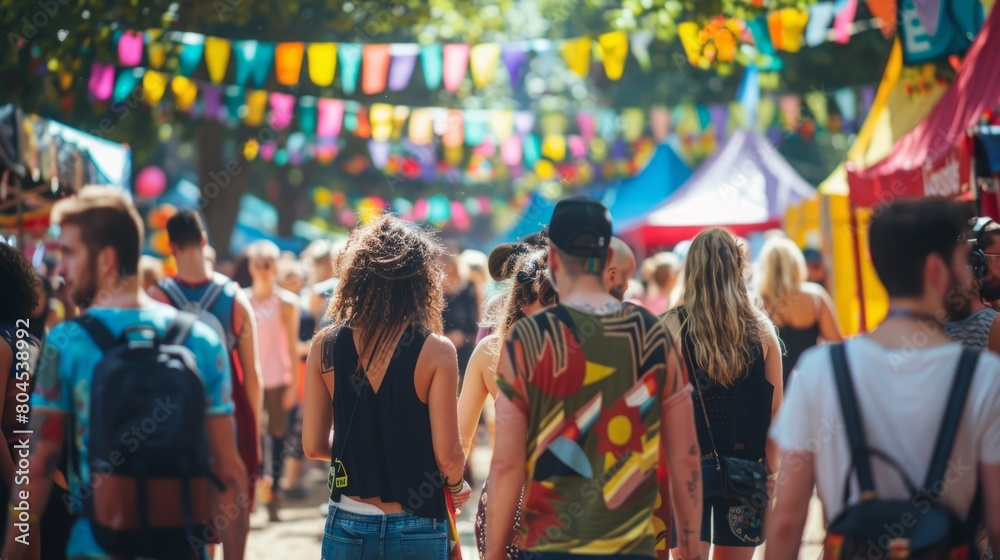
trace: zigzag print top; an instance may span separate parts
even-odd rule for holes
[[[592,315],[564,305],[551,306],[513,325],[504,347],[513,365],[512,378],[498,377],[499,388],[527,418],[526,479],[520,538],[522,550],[622,557],[652,557],[669,521],[654,521],[654,508],[659,507],[657,470],[660,454],[661,406],[662,399],[689,398],[691,388],[681,374],[668,374],[667,359],[676,360],[665,325],[645,309],[629,304],[609,315]]]

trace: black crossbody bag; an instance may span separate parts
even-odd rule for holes
[[[848,507],[830,524],[825,544],[825,558],[829,560],[851,560],[858,557],[869,558],[874,553],[892,559],[926,560],[976,556],[975,546],[971,546],[974,525],[959,519],[952,511],[939,504],[941,489],[969,390],[979,357],[979,351],[963,349],[933,452],[925,483],[922,489],[917,490],[896,462],[885,454],[869,447],[865,438],[860,412],[843,344],[831,345],[831,354],[838,391],[853,462],[848,470],[843,499],[846,506],[849,496],[851,477],[856,471],[862,501]],[[871,460],[873,454],[898,471],[911,494],[911,499],[879,499],[875,489]],[[973,511],[969,518],[976,518]]]
[[[682,326],[682,336],[685,357],[692,381],[698,394],[704,419],[712,447],[712,456],[701,460],[702,477],[705,482],[706,497],[717,495],[725,498],[748,503],[757,509],[765,508],[769,500],[767,489],[767,470],[763,462],[722,455],[717,450],[701,389],[701,384],[693,359],[693,347]],[[687,317],[686,310],[682,310],[680,318],[683,324]]]

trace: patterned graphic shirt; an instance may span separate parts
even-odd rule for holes
[[[520,538],[522,550],[590,555],[631,555],[654,558],[657,549],[665,550],[663,519],[654,518],[654,508],[660,508],[657,471],[660,458],[661,400],[687,398],[691,390],[681,375],[668,377],[667,358],[672,353],[666,327],[650,312],[630,304],[610,315],[593,315],[559,304],[515,323],[508,335],[506,348],[514,368],[512,379],[498,377],[499,388],[527,418],[526,479]]]

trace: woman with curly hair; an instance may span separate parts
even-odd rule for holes
[[[471,357],[459,400],[459,423],[465,456],[469,455],[480,415],[489,396],[495,398],[499,390],[495,378],[503,342],[510,327],[519,320],[544,308],[558,303],[558,297],[548,275],[548,252],[543,249],[536,249],[529,252],[511,254],[511,283],[503,294],[501,302],[492,316],[487,318],[486,325],[492,328],[492,333],[478,343]],[[487,493],[484,485],[476,518],[475,531],[480,558],[485,558],[485,509],[487,501]],[[507,550],[511,558],[517,558],[516,543]]]
[[[354,230],[343,255],[341,279],[327,314],[333,321],[315,336],[307,361],[302,445],[308,458],[331,461],[329,512],[322,549],[322,558],[446,558],[448,554],[446,492],[450,492],[456,508],[468,501],[472,491],[462,477],[465,462],[458,430],[457,411],[458,368],[455,346],[441,334],[444,302],[439,256],[441,249],[423,230],[386,214],[368,225]]]
[[[42,293],[41,281],[28,259],[10,245],[0,242],[0,372],[7,374],[5,382],[0,384],[0,423],[7,446],[7,453],[0,453],[0,474],[2,481],[0,488],[2,503],[6,503],[9,496],[10,486],[15,477],[14,446],[17,442],[15,430],[25,430],[26,424],[17,422],[16,407],[18,403],[16,397],[18,392],[31,393],[25,388],[38,353],[39,341],[29,333],[30,321]],[[0,520],[6,520],[8,511],[5,507],[0,515]]]
[[[679,333],[676,345],[687,362],[689,375],[697,390],[693,393],[694,419],[703,461],[703,513],[700,538],[702,558],[713,557],[717,560],[750,560],[756,547],[763,543],[763,507],[752,500],[741,501],[719,495],[720,481],[716,468],[704,469],[705,464],[714,465],[714,450],[720,455],[764,463],[767,473],[777,469],[778,450],[767,438],[770,423],[781,402],[782,390],[781,351],[773,324],[751,301],[744,278],[748,263],[736,239],[728,232],[717,228],[703,231],[692,242],[686,259],[684,304],[668,312],[663,320],[671,333]]]

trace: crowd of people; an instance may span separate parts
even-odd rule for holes
[[[55,205],[52,221],[59,225],[59,260],[38,271],[15,249],[0,243],[0,371],[8,371],[0,417],[9,452],[0,454],[6,536],[1,558],[176,558],[245,557],[250,512],[261,502],[272,522],[281,521],[281,505],[307,491],[304,473],[312,460],[330,465],[321,558],[454,558],[456,511],[475,508],[475,544],[481,558],[747,560],[766,542],[766,559],[797,559],[810,500],[817,488],[828,530],[824,551],[832,558],[906,558],[912,550],[974,559],[1000,540],[1000,356],[1000,261],[1000,223],[974,218],[967,205],[936,199],[893,202],[870,222],[870,258],[889,295],[889,315],[873,332],[843,341],[821,257],[774,231],[751,263],[750,243],[721,229],[707,229],[682,246],[638,260],[627,244],[613,235],[612,216],[599,202],[579,197],[560,201],[542,232],[484,253],[443,246],[431,233],[388,214],[355,229],[344,243],[315,242],[297,257],[266,241],[252,244],[238,261],[217,263],[198,212],[182,209],[166,225],[177,273],[168,276],[141,255],[144,233],[137,210],[122,193],[89,186]],[[468,459],[480,433],[494,451],[475,504]]]

